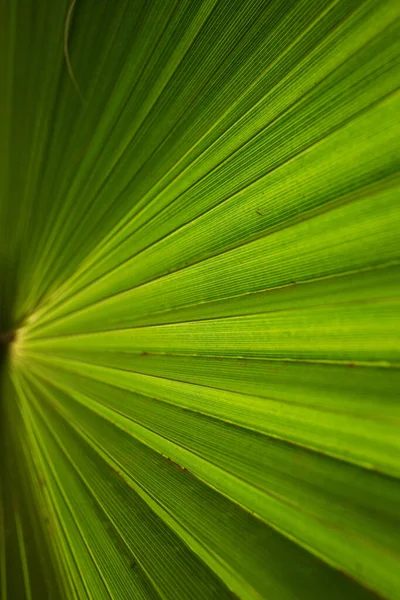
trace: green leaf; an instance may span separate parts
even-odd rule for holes
[[[400,4],[394,0],[101,0],[12,0],[1,3],[0,72],[4,85],[0,100],[0,585],[3,600],[188,599],[400,599],[400,201]]]

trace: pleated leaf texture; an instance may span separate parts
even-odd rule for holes
[[[0,9],[0,299],[1,397],[0,534],[1,598],[5,600],[345,600],[400,599],[400,2],[396,0],[73,0],[3,0]]]

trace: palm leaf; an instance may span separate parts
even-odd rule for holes
[[[394,0],[101,0],[5,0],[1,5],[1,107],[0,297],[1,403],[0,530],[1,597],[9,600],[62,599],[333,599],[400,598],[400,434],[400,319],[400,175],[400,4]]]

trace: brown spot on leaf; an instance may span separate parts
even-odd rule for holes
[[[15,331],[7,331],[9,332],[0,333],[0,344],[2,345],[6,345],[14,341],[16,336]]]
[[[189,470],[175,462],[172,459],[168,457],[165,459],[168,464],[170,464],[175,468],[181,472],[185,472],[189,474],[192,474]]]

